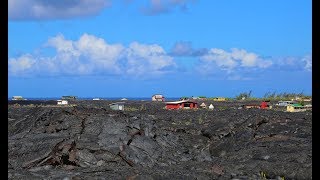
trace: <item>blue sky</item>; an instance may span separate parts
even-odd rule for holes
[[[252,96],[261,97],[268,92],[303,92],[311,96],[312,87],[312,0],[281,1],[273,0],[266,1],[246,0],[205,1],[200,0],[62,0],[8,0],[8,77],[9,97],[16,95],[27,97],[59,97],[65,95],[75,95],[81,97],[148,97],[160,92],[167,97],[196,96],[206,96],[211,97],[220,96],[233,97],[242,92],[252,91]]]

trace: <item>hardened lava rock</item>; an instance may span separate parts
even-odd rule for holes
[[[9,101],[8,110],[8,179],[143,179],[282,179],[312,179],[312,111],[293,113],[285,112],[280,109],[267,110],[259,109],[240,109],[241,102],[210,102],[216,107],[212,110],[205,109],[189,110],[165,110],[164,102],[136,101],[125,101],[125,111],[111,110],[109,106],[113,101],[86,101],[74,101],[75,106],[58,106],[51,102],[28,101],[21,105]]]

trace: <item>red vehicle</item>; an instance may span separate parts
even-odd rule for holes
[[[268,109],[269,107],[269,106],[268,102],[271,102],[269,101],[263,101],[262,103],[261,101],[260,109]]]

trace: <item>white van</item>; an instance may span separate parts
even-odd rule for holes
[[[280,106],[286,106],[291,105],[297,103],[294,101],[280,101],[275,105]]]

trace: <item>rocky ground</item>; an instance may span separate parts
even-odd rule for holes
[[[238,109],[244,102],[213,102],[214,110],[203,109],[193,110],[164,110],[164,103],[145,101],[125,101],[125,111],[114,111],[109,108],[110,101],[73,101],[78,106],[68,107],[58,107],[50,106],[54,102],[37,102],[25,101],[23,106],[16,102],[9,102],[8,109],[8,179],[125,179],[129,180],[162,179],[312,179],[312,111],[294,113],[284,112],[279,109],[268,110],[256,109]]]

